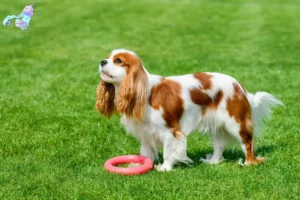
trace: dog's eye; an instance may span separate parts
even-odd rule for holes
[[[122,63],[122,60],[120,58],[116,58],[118,59],[115,59],[114,63],[118,64]]]

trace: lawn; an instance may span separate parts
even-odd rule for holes
[[[42,0],[36,2],[34,15],[27,30],[23,31],[13,26],[0,26],[0,199],[300,199],[300,128],[300,2],[296,0],[287,1],[275,0],[230,0],[226,1],[194,0],[120,0],[76,1]],[[139,153],[139,144],[137,140],[126,133],[119,123],[119,116],[115,116],[109,120],[102,118],[94,108],[95,98],[95,90],[99,81],[98,65],[101,59],[106,57],[112,49],[123,47],[138,52],[149,72],[166,76],[197,72],[212,71],[224,73],[236,77],[250,92],[268,91],[283,101],[286,107],[275,108],[272,119],[267,122],[261,138],[256,138],[255,147],[257,154],[267,157],[265,163],[254,167],[242,167],[238,165],[238,159],[244,156],[238,146],[226,149],[224,156],[228,160],[218,165],[206,165],[199,162],[199,158],[213,151],[209,136],[197,133],[191,134],[188,139],[188,154],[196,162],[190,166],[179,165],[171,172],[163,173],[153,170],[145,175],[128,177],[110,174],[104,170],[103,165],[106,160],[114,156]],[[0,10],[1,21],[8,15],[19,14],[28,1],[18,1],[2,0]]]

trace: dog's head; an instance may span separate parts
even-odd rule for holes
[[[148,90],[147,87],[148,83],[148,79],[147,74],[143,66],[141,61],[137,55],[133,52],[128,50],[118,49],[111,52],[107,58],[102,60],[99,67],[101,81],[97,89],[97,98],[96,107],[100,113],[106,115],[104,116],[110,117],[115,110],[129,117],[134,117],[137,121],[141,121],[143,116],[143,112],[145,108]]]

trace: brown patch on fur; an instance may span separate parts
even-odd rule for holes
[[[212,99],[213,100],[207,93],[203,92],[203,90],[198,88],[193,88],[195,89],[190,90],[190,94],[191,98],[194,103],[199,105],[202,106],[207,106],[212,103]]]
[[[211,77],[212,79],[212,75],[205,73],[196,73],[195,72],[194,77],[199,80],[202,86],[202,89],[206,90],[211,88],[212,84]]]
[[[125,53],[121,53],[115,54],[113,58],[112,57],[112,61],[113,61],[115,65],[119,66],[124,67],[127,73],[129,72],[129,68],[131,67],[132,68],[131,66],[135,66],[138,65],[142,66],[141,62],[138,57],[129,53],[123,52]],[[122,63],[115,63],[115,61],[117,58],[121,59]]]
[[[190,94],[192,101],[196,104],[201,106],[202,108],[202,114],[204,117],[207,109],[212,109],[216,110],[218,107],[223,97],[223,92],[220,90],[217,92],[213,98],[209,96],[206,92],[206,90],[210,89],[212,87],[212,83],[211,80],[212,76],[208,74],[204,73],[197,73],[193,75],[195,76],[194,77],[199,80],[202,86],[203,87],[197,88],[193,88],[195,89],[190,90]]]
[[[143,117],[144,111],[146,106],[146,102],[148,94],[147,88],[148,86],[148,78],[144,70],[140,59],[136,56],[129,53],[121,53],[114,55],[113,60],[114,62],[116,58],[120,58],[123,62],[119,65],[126,68],[127,75],[121,83],[120,88],[117,95],[117,100],[116,107],[118,111],[122,114],[124,114],[128,117],[133,117],[136,121],[141,122]]]
[[[263,161],[262,160],[255,157],[253,150],[253,126],[251,112],[251,107],[248,100],[246,96],[245,90],[238,85],[240,84],[234,83],[233,82],[234,93],[232,97],[227,99],[227,109],[230,116],[234,118],[236,122],[240,124],[240,135],[242,139],[242,141],[245,145],[246,149],[246,163],[249,164],[256,164]]]
[[[233,83],[234,91],[234,95],[230,98],[227,99],[227,109],[229,113],[230,116],[235,118],[235,119],[238,123],[242,122],[245,123],[246,119],[251,120],[251,108],[247,98],[245,94],[237,83]]]
[[[95,106],[96,108],[99,112],[107,117],[110,117],[113,113],[115,110],[114,100],[115,98],[115,89],[113,85],[109,83],[107,83],[101,80],[96,90],[97,98],[97,100]]]
[[[167,126],[170,130],[173,133],[174,137],[178,137],[180,132],[180,123],[179,123],[182,116],[184,110],[182,97],[180,97],[181,91],[181,85],[176,82],[172,80],[164,79],[162,79],[162,80],[159,84],[154,86],[151,90],[151,94],[149,98],[149,102],[152,107],[158,111],[160,107],[164,110],[163,117],[165,119]]]
[[[196,104],[200,105],[202,108],[202,116],[205,116],[207,109],[211,109],[216,110],[218,107],[223,97],[223,93],[220,89],[216,95],[212,98],[200,89],[196,89],[198,88],[190,90],[190,94],[192,101]]]

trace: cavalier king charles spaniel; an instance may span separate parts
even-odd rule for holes
[[[96,108],[102,115],[109,117],[116,112],[121,113],[121,121],[127,132],[131,133],[139,139],[141,144],[140,154],[154,160],[158,158],[158,147],[163,146],[163,164],[156,166],[159,171],[168,171],[172,169],[174,164],[178,162],[187,163],[193,162],[187,155],[187,135],[195,130],[211,133],[214,152],[201,159],[202,163],[215,164],[223,162],[223,150],[232,139],[239,143],[245,155],[245,165],[255,165],[264,161],[264,158],[255,156],[253,149],[253,137],[261,124],[263,118],[269,116],[272,105],[283,105],[282,102],[267,92],[248,93],[240,83],[232,77],[220,73],[200,72],[178,76],[163,77],[151,74],[145,69],[140,58],[134,52],[123,49],[117,49],[112,51],[106,59],[102,60],[99,68],[101,80],[97,88],[97,97]]]

